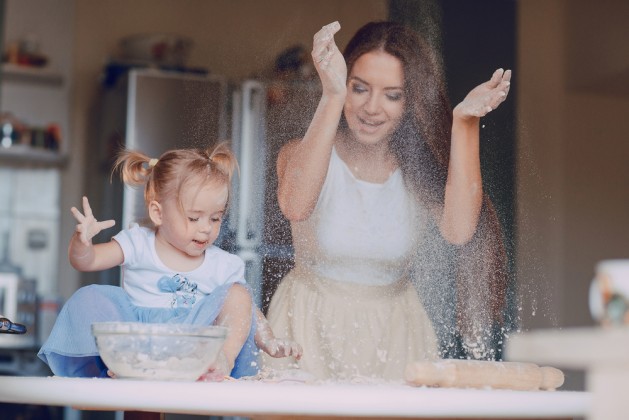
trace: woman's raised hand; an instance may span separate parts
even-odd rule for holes
[[[334,95],[345,95],[346,91],[347,67],[343,56],[337,46],[334,40],[334,34],[340,30],[340,24],[336,21],[322,27],[314,36],[313,43],[312,58],[317,71],[321,80],[323,92]]]
[[[466,119],[475,117],[479,118],[484,116],[496,108],[506,99],[510,86],[511,70],[498,69],[493,74],[490,80],[481,84],[468,93],[464,100],[454,108],[454,116]]]
[[[83,214],[76,208],[72,206],[71,211],[78,223],[76,227],[76,232],[78,232],[81,241],[84,245],[89,246],[91,245],[91,239],[101,231],[115,225],[115,220],[97,221],[93,214],[87,197],[83,197],[82,201],[83,209]]]

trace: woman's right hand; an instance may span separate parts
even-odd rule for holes
[[[338,20],[322,27],[314,36],[313,43],[312,58],[321,81],[324,94],[345,96],[347,90],[346,86],[347,78],[347,66],[343,57],[334,40],[334,34],[340,30],[340,25]]]
[[[115,220],[97,221],[93,214],[87,197],[83,197],[82,201],[83,209],[83,214],[76,208],[72,206],[71,211],[78,223],[76,227],[76,231],[79,235],[81,243],[89,247],[92,243],[91,239],[100,232],[115,225]]]
[[[483,83],[470,91],[463,101],[454,108],[453,112],[454,118],[470,119],[475,118],[477,119],[483,117],[496,108],[505,100],[509,92],[511,76],[511,70],[496,69],[489,81]]]

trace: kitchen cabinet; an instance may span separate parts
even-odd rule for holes
[[[63,75],[55,71],[44,68],[36,68],[16,65],[8,63],[4,63],[2,66],[2,81],[14,81],[57,86],[61,86],[63,83]]]
[[[3,63],[0,69],[0,110],[2,114],[10,113],[15,119],[31,128],[45,128],[53,124],[59,133],[60,143],[57,147],[44,148],[40,142],[34,141],[38,147],[29,147],[21,143],[18,147],[0,147],[0,165],[25,168],[57,167],[62,169],[68,160],[71,148],[70,133],[70,109],[72,89],[74,16],[74,0],[62,0],[54,2],[26,2],[19,0],[2,0],[0,4],[4,16],[2,29],[2,49],[10,59],[10,63]],[[39,61],[33,61],[32,57],[40,57]]]
[[[61,73],[45,68],[30,67],[4,63],[1,69],[0,77],[2,81],[2,112],[0,138],[0,164],[14,166],[35,165],[39,167],[44,166],[60,166],[65,163],[68,153],[68,145],[64,135],[67,131],[67,111],[68,103],[64,88],[64,78]],[[49,134],[45,131],[45,126],[58,128],[58,136],[49,145],[43,137]],[[12,129],[18,131],[17,127],[11,125],[12,118],[19,124],[23,124],[21,139],[11,134]],[[42,138],[41,142],[37,140],[38,136]]]

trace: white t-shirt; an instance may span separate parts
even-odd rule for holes
[[[120,244],[124,255],[124,261],[122,265],[122,286],[127,292],[135,305],[143,307],[162,307],[167,308],[187,306],[191,306],[203,296],[209,294],[217,287],[225,284],[236,283],[245,284],[244,271],[244,263],[242,259],[215,246],[206,249],[203,263],[197,269],[187,272],[177,272],[167,267],[158,257],[155,247],[155,232],[148,228],[135,225],[129,229],[123,230],[113,238]]]
[[[333,148],[326,179],[314,211],[306,221],[292,222],[296,264],[304,265],[324,277],[343,282],[352,282],[368,285],[382,285],[391,284],[406,274],[414,251],[422,236],[425,223],[425,213],[416,203],[405,187],[401,171],[397,168],[384,183],[371,183],[357,179]]]

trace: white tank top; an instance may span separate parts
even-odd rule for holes
[[[327,175],[314,211],[306,221],[292,223],[292,229],[296,264],[306,266],[322,276],[336,281],[353,282],[368,285],[384,285],[392,283],[406,274],[415,246],[422,236],[421,228],[426,224],[422,222],[424,215],[407,191],[399,168],[382,184],[362,181],[355,177],[333,148]]]

